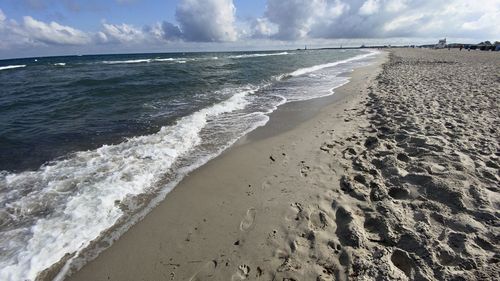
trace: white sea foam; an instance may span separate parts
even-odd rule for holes
[[[369,52],[347,59],[330,63],[323,64],[317,65],[311,67],[303,68],[297,70],[287,75],[294,77],[317,71],[323,69],[333,67],[338,65],[355,61],[361,60],[374,55],[378,53],[377,51],[369,51]]]
[[[6,190],[0,198],[0,203],[14,209],[19,216],[38,216],[37,222],[27,228],[16,228],[2,233],[4,241],[9,243],[1,245],[5,254],[0,257],[0,280],[34,280],[37,274],[60,260],[67,253],[77,252],[83,249],[104,230],[111,228],[123,214],[117,203],[126,202],[128,198],[148,192],[177,159],[188,153],[201,142],[200,132],[207,124],[208,120],[219,115],[242,109],[248,104],[247,95],[256,90],[248,88],[240,91],[227,100],[196,112],[177,121],[175,125],[161,128],[159,133],[131,138],[117,145],[105,145],[95,150],[78,152],[66,159],[57,161],[42,167],[38,170],[12,174],[0,173],[0,190]],[[50,216],[43,215],[50,212]],[[29,190],[26,194],[20,194]]]
[[[148,63],[152,61],[152,59],[138,59],[136,60],[127,60],[109,61],[102,61],[102,63],[107,64],[126,64],[143,63]]]
[[[283,52],[279,52],[281,53],[264,53],[252,54],[248,54],[238,55],[228,56],[228,58],[236,59],[243,58],[250,58],[259,57],[276,56],[289,55],[294,53]]]
[[[152,59],[144,59],[128,60],[124,60],[106,61],[102,61],[102,63],[107,64],[132,64],[143,63],[162,62],[171,62],[184,63],[188,61],[190,59],[182,58],[156,58]]]
[[[22,68],[27,66],[25,65],[10,65],[6,66],[0,66],[0,70],[5,70],[9,69]]]
[[[299,89],[290,88],[290,92],[287,96],[287,101],[291,102],[292,101],[302,101],[319,98],[325,97],[334,94],[334,90],[339,87],[343,86],[349,82],[349,77],[331,77],[328,82],[322,81],[318,81],[320,85],[313,87],[306,87]]]
[[[183,61],[184,62],[190,60],[194,60],[196,59],[180,58],[155,58],[157,59],[152,59],[153,62],[179,62]]]
[[[161,62],[168,62],[177,60],[178,59],[170,58],[158,58],[154,59],[154,61]]]
[[[305,68],[301,68],[289,74],[283,74],[275,77],[275,80],[280,81],[286,78],[290,78],[292,80],[285,80],[287,89],[286,97],[287,101],[300,101],[324,97],[334,94],[335,89],[348,83],[350,79],[348,76],[339,76],[339,74],[349,72],[358,67],[368,63],[366,59],[380,52],[377,51],[369,51],[367,52],[347,59],[325,64],[317,65]]]
[[[65,63],[54,63],[55,66],[64,66],[67,64]]]

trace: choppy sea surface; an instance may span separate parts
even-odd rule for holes
[[[0,280],[34,280],[37,274],[64,258],[68,266],[77,255],[65,256],[83,251],[97,238],[111,241],[165,197],[184,175],[221,153],[243,135],[267,122],[269,114],[283,103],[333,95],[334,89],[348,82],[347,73],[373,59],[377,52],[360,50],[303,50],[298,51],[109,55],[50,57],[0,61]]]

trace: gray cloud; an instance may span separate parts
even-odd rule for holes
[[[315,22],[326,6],[326,1],[310,0],[292,0],[288,1],[272,0],[268,0],[265,16],[270,22],[275,23],[278,27],[277,33],[273,35],[274,38],[287,40],[291,40],[306,37],[311,29],[311,25]]]
[[[163,38],[167,40],[177,40],[181,39],[183,35],[182,32],[179,27],[171,23],[167,22],[163,22],[161,26],[163,33]]]
[[[376,38],[409,36],[432,37],[441,36],[472,37],[498,36],[500,29],[494,19],[500,17],[500,2],[495,0],[474,1],[470,0],[443,1],[439,0],[354,0],[350,1],[340,0],[269,0],[264,18],[278,26],[278,31],[269,37],[282,40],[295,40],[305,38]]]
[[[171,35],[175,35],[182,38],[187,41],[202,42],[217,42],[234,41],[239,37],[235,27],[235,8],[232,0],[181,0],[176,9],[176,19],[180,26],[176,28],[173,24],[167,23],[164,24],[164,30],[167,38]]]
[[[272,35],[277,33],[278,29],[277,25],[276,25],[272,23],[266,18],[258,18],[254,20],[253,20],[251,24],[251,38],[257,39],[270,38],[271,36]]]

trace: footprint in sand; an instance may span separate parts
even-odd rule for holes
[[[265,190],[271,187],[272,185],[270,181],[268,180],[267,180],[261,184],[262,191],[263,190]]]
[[[400,270],[410,279],[415,279],[415,269],[416,265],[415,264],[407,252],[400,249],[395,249],[391,256],[391,262]]]
[[[189,280],[192,281],[201,281],[208,280],[214,276],[215,270],[217,266],[217,262],[215,260],[213,261],[207,262],[207,263],[203,265],[199,271],[192,276]]]
[[[250,271],[250,267],[247,265],[243,264],[238,266],[238,271],[232,276],[231,280],[233,281],[244,280],[248,278]]]
[[[285,219],[289,221],[294,221],[292,220],[298,221],[302,219],[306,218],[307,214],[305,214],[303,206],[302,207],[301,203],[295,202],[293,203],[292,203],[286,215],[285,214]]]
[[[316,230],[323,229],[325,229],[328,225],[328,221],[327,217],[328,217],[324,212],[320,211],[318,212],[313,212],[310,216],[309,220],[310,224],[310,228],[312,228]]]
[[[240,230],[242,231],[246,231],[250,229],[252,227],[255,220],[256,213],[256,209],[255,208],[252,208],[248,209],[245,216],[241,222],[240,225]]]
[[[299,167],[300,165],[300,173],[303,177],[307,177],[311,169],[311,167],[306,165],[304,161],[301,161]]]

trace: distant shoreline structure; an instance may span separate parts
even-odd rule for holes
[[[249,50],[231,50],[225,51],[221,50],[215,51],[210,50],[188,51],[142,52],[107,53],[75,54],[50,55],[22,57],[0,58],[0,61],[20,60],[33,59],[36,63],[37,59],[44,58],[71,57],[94,56],[109,56],[132,55],[151,55],[174,54],[186,54],[209,53],[234,53],[257,52],[271,52],[290,51],[319,50],[336,50],[359,49],[377,49],[400,48],[435,48],[437,44],[429,44],[419,45],[415,44],[395,45],[388,44],[386,45],[368,45],[352,46],[326,47],[311,48],[306,45],[302,48],[293,49],[293,47],[289,48]],[[475,44],[465,43],[452,43],[445,45],[448,48],[460,48],[461,45],[465,49],[475,50],[500,51],[500,41],[496,41],[492,44],[489,40]]]
[[[440,49],[449,48],[447,49],[456,48],[460,48],[473,50],[492,51],[500,51],[500,41],[496,41],[492,44],[490,41],[486,41],[475,44],[458,43],[454,43],[446,44],[446,39],[440,41],[436,44],[412,45],[409,44],[407,45],[364,45],[364,44],[358,47],[357,46],[343,47],[344,46],[336,47],[331,47],[315,48],[318,50],[334,50],[357,49],[378,49],[401,48],[423,48]]]

